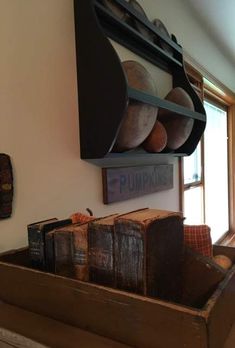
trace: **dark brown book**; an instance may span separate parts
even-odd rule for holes
[[[55,261],[54,242],[54,232],[57,230],[53,230],[46,234],[45,239],[45,250],[46,266],[45,270],[48,272],[53,273],[55,273]]]
[[[57,230],[54,233],[54,241],[55,263],[55,273],[59,275],[69,277],[80,280],[87,281],[89,276],[88,273],[88,242],[87,237],[88,223],[81,224],[73,224]]]
[[[58,220],[57,218],[54,218],[30,224],[27,226],[28,232],[29,253],[32,267],[42,270],[46,270],[46,261],[45,244],[45,240],[46,234],[58,227],[67,225],[71,223],[71,219]]]
[[[114,252],[114,220],[119,214],[114,214],[89,223],[88,228],[88,243],[89,277],[89,281],[108,286],[115,287],[115,278],[114,265],[115,261]]]
[[[177,301],[180,295],[182,262],[183,258],[183,219],[181,213],[150,209],[134,212],[120,216],[115,219],[115,254],[116,260],[115,264],[117,283],[118,288],[137,293],[166,300]]]
[[[45,245],[46,263],[46,267],[45,269],[47,272],[54,273],[56,272],[55,259],[55,248],[54,237],[55,233],[59,232],[63,233],[71,230],[69,225],[73,226],[78,225],[83,223],[81,222],[75,224],[73,223],[68,224],[66,229],[63,228],[65,227],[60,227],[53,230],[46,234],[45,239]],[[58,248],[62,248],[60,250],[61,258],[64,252],[65,253],[70,252],[68,248],[67,246],[66,248],[66,243],[65,241],[65,245],[58,245]],[[68,258],[65,254],[63,257],[65,258],[67,257]],[[71,220],[72,222],[72,218],[70,216]],[[62,236],[59,237],[62,238]]]
[[[71,235],[72,233],[69,225],[67,228],[58,229],[56,232],[54,232],[52,237],[54,241],[54,272],[59,275],[69,277],[74,277],[74,271],[72,265],[72,250]]]
[[[56,218],[52,218],[50,219],[44,220],[32,223],[27,225],[28,236],[29,254],[31,265],[34,268],[40,269],[44,269],[45,264],[44,245],[45,226],[49,225],[54,222],[59,220]]]

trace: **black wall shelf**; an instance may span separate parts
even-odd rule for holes
[[[102,1],[94,0],[74,0],[75,26],[79,104],[80,140],[81,158],[100,166],[112,160],[112,165],[119,164],[121,158],[130,159],[136,158],[139,164],[149,162],[154,163],[157,159],[167,156],[181,156],[191,154],[196,147],[204,131],[206,123],[206,114],[202,102],[190,84],[185,72],[182,50],[173,34],[171,39],[163,35],[153,24],[134,9],[124,0],[112,0],[126,11],[131,18],[137,20],[148,29],[157,38],[171,47],[173,55],[164,50],[158,45],[146,38],[127,22],[121,20],[107,8],[103,5]],[[194,119],[193,129],[187,141],[179,148],[173,151],[157,154],[148,153],[140,148],[120,154],[111,153],[112,148],[117,136],[123,118],[128,106],[129,99],[133,99],[175,112]],[[152,95],[147,94],[129,87],[118,55],[110,42],[109,37],[158,67],[172,75],[173,87],[182,87],[189,95],[193,101],[195,112],[181,106]]]

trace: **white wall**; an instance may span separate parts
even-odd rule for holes
[[[209,33],[205,31],[201,23],[197,21],[197,19],[192,11],[188,0],[138,0],[139,2],[144,8],[150,20],[156,18],[160,18],[166,26],[169,32],[175,35],[180,45],[199,63],[209,72],[213,75],[226,86],[235,92],[235,80],[234,75],[235,69],[235,65],[231,63],[231,60],[225,56],[220,47],[217,47],[212,40],[212,38]],[[218,23],[219,26],[224,24]]]
[[[0,40],[1,44],[0,67],[0,152],[8,153],[12,157],[15,190],[14,195],[13,214],[11,218],[0,221],[0,251],[27,245],[27,231],[26,227],[28,223],[50,217],[66,218],[73,211],[83,211],[89,206],[98,217],[113,212],[121,212],[146,206],[174,210],[178,210],[178,181],[177,162],[175,162],[174,189],[107,206],[102,203],[101,169],[95,166],[80,160],[79,152],[77,91],[74,37],[73,6],[72,0],[0,0]],[[194,45],[189,39],[191,35],[201,34],[201,29],[197,27],[190,15],[181,5],[181,0],[163,1],[146,0],[145,3],[151,20],[154,13],[166,23],[170,31],[174,31],[190,52],[195,53]],[[172,20],[173,14],[165,9],[165,4],[177,10],[179,3],[184,19]],[[200,60],[208,62],[208,53],[212,58],[215,47],[211,46],[211,51],[206,52],[201,41]],[[220,67],[227,71],[226,60],[220,60]],[[185,28],[181,27],[184,22]]]

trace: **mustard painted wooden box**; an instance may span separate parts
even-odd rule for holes
[[[183,273],[184,287],[181,304],[163,301],[156,298],[149,298],[138,295],[85,282],[78,281],[31,269],[29,265],[28,248],[14,250],[0,255],[0,299],[5,302],[61,321],[69,324],[107,337],[134,347],[145,348],[222,348],[235,319],[235,265],[227,273],[219,272],[204,260],[189,254],[185,256],[185,269]],[[228,247],[214,246],[214,253],[228,255],[235,264],[235,252],[233,248]],[[190,302],[196,305],[191,306]]]

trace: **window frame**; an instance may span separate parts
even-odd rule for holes
[[[228,144],[228,189],[229,231],[225,232],[216,243],[217,244],[230,245],[233,241],[235,247],[235,179],[233,173],[235,173],[235,98],[235,94],[217,80],[203,68],[194,61],[192,62],[191,56],[188,62],[185,63],[185,71],[192,86],[199,95],[202,100],[207,100],[222,107],[226,107],[227,109]],[[179,185],[180,191],[179,200],[179,204],[181,211],[184,211],[184,191],[193,187],[197,187],[202,186],[203,190],[205,186],[204,175],[204,141],[202,135],[201,144],[201,151],[202,175],[201,180],[195,183],[184,185],[183,157],[179,159]],[[203,218],[205,222],[205,197],[203,194]]]
[[[182,173],[182,180],[183,184],[182,186],[183,190],[181,194],[182,204],[182,211],[184,211],[184,195],[185,191],[189,190],[193,188],[200,188],[204,191],[205,181],[204,180],[204,140],[203,135],[199,143],[201,148],[200,150],[201,152],[201,180],[188,184],[184,184],[184,170],[183,159],[181,159]],[[205,196],[204,192],[203,191],[202,195],[202,217],[204,223],[205,221]]]

